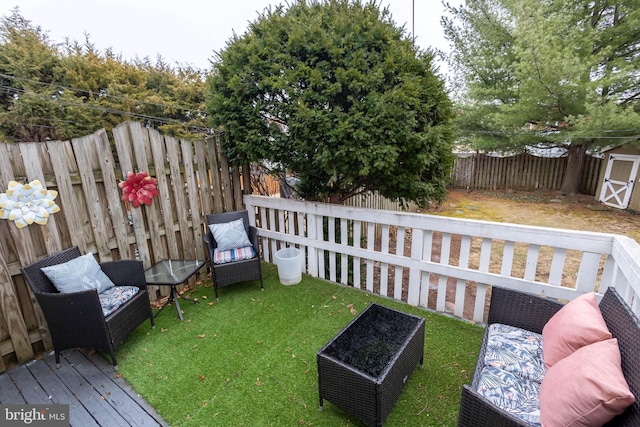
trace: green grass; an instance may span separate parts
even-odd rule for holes
[[[424,369],[416,368],[385,425],[456,426],[462,384],[470,382],[481,340],[482,329],[471,324],[373,295],[363,291],[304,276],[302,282],[291,287],[279,284],[275,265],[263,264],[265,290],[261,293],[257,281],[220,289],[220,302],[215,302],[213,288],[206,284],[191,290],[190,296],[199,300],[199,305],[181,300],[185,321],[180,323],[174,306],[167,307],[156,319],[156,329],[151,331],[147,322],[140,326],[118,351],[119,372],[158,412],[172,426],[361,426],[359,421],[326,400],[323,413],[318,408],[316,352],[372,301],[426,318]]]

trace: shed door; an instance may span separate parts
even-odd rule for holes
[[[599,201],[609,206],[624,209],[628,207],[640,163],[640,156],[636,155],[611,154],[608,161]]]

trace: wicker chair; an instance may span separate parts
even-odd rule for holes
[[[207,215],[207,224],[216,224],[225,223],[236,220],[242,219],[248,236],[257,257],[247,260],[235,261],[222,264],[216,264],[213,262],[214,258],[214,254],[217,244],[210,230],[208,228],[204,239],[207,244],[209,252],[209,258],[211,263],[212,277],[217,301],[219,297],[217,289],[238,283],[257,280],[260,280],[260,284],[261,290],[264,290],[261,268],[258,232],[257,228],[249,225],[248,211],[239,211]]]
[[[44,258],[22,269],[22,274],[35,295],[45,317],[53,343],[57,368],[60,366],[60,352],[66,349],[80,347],[91,348],[109,353],[114,367],[117,369],[117,361],[115,352],[135,328],[148,318],[153,329],[154,321],[147,291],[143,265],[139,260],[123,260],[100,263],[101,268],[116,286],[125,285],[139,287],[139,292],[110,315],[104,317],[96,290],[91,290],[69,293],[60,293],[46,275],[42,272],[41,268],[66,262],[81,256],[78,247],[73,247]]]

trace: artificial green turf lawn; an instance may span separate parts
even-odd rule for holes
[[[316,352],[370,303],[374,302],[425,318],[425,369],[416,368],[385,424],[389,426],[456,426],[462,384],[470,382],[482,336],[482,329],[471,324],[370,294],[363,291],[304,276],[302,282],[293,286],[280,285],[274,264],[263,264],[264,292],[260,291],[258,281],[221,288],[219,302],[215,302],[214,291],[210,284],[197,287],[190,292],[190,296],[199,300],[199,305],[180,300],[186,321],[180,322],[174,305],[167,307],[156,319],[156,328],[150,331],[148,321],[139,327],[118,351],[119,372],[158,412],[172,426],[362,426],[362,422],[325,400],[322,413],[318,409]]]

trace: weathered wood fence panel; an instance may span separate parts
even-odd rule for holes
[[[52,347],[45,321],[35,299],[22,277],[20,269],[44,256],[75,245],[82,253],[93,252],[99,262],[120,259],[141,259],[145,268],[160,260],[170,258],[207,259],[203,238],[206,228],[206,213],[243,209],[242,195],[249,190],[248,166],[242,169],[231,168],[219,149],[220,135],[201,141],[187,141],[165,136],[136,122],[126,122],[114,128],[112,137],[104,130],[69,141],[52,141],[37,143],[0,144],[0,192],[5,192],[10,181],[30,182],[38,178],[48,189],[59,191],[55,201],[62,210],[50,216],[47,225],[33,224],[19,230],[12,221],[0,220],[0,371],[4,371],[9,363],[28,361],[38,352]],[[151,206],[132,207],[122,201],[118,182],[129,172],[144,171],[158,180],[159,196],[154,198]],[[151,287],[149,292],[152,300],[167,296],[167,288]]]
[[[507,157],[496,157],[478,153],[469,155],[457,155],[451,177],[451,185],[455,188],[463,188],[485,190],[506,190],[504,189],[531,191],[536,190],[557,190],[561,188],[564,175],[567,165],[567,157],[540,157],[527,154],[523,154]],[[602,159],[587,155],[585,166],[582,174],[580,191],[585,194],[595,195],[599,171],[602,164]]]
[[[481,154],[457,155],[451,174],[450,186],[454,188],[462,188],[474,190],[519,190],[526,191],[547,190],[556,191],[561,189],[567,162],[567,157],[552,158],[534,156],[527,153],[509,157],[497,157]],[[349,198],[342,204],[346,206],[399,211],[415,212],[420,211],[415,203],[409,203],[405,206],[385,198],[376,192],[369,192]],[[580,193],[594,196],[598,185],[599,172],[602,164],[602,159],[591,156],[587,156],[581,179]]]

